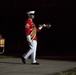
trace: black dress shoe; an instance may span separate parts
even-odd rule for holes
[[[22,57],[21,58],[22,62],[25,64],[26,64],[26,60]]]
[[[33,65],[39,65],[39,63],[35,62],[37,63],[30,63]]]

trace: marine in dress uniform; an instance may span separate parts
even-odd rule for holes
[[[23,63],[25,64],[27,59],[28,59],[31,54],[31,64],[35,65],[39,65],[40,64],[36,61],[36,57],[37,43],[37,37],[36,33],[40,31],[43,27],[46,27],[45,23],[43,26],[39,26],[38,28],[36,27],[33,21],[34,17],[34,15],[35,11],[29,11],[28,13],[27,11],[28,18],[26,22],[25,23],[25,27],[26,37],[30,48],[27,53],[22,56],[22,58],[21,58]]]

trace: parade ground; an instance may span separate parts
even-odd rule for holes
[[[51,60],[47,59],[40,59],[40,58],[36,60],[41,64],[39,65],[31,65],[31,62],[30,57],[27,61],[26,64],[23,64],[20,58],[0,58],[0,75],[53,75],[59,72],[66,71],[71,69],[76,68],[76,61],[72,61],[60,60],[55,60],[49,59]]]

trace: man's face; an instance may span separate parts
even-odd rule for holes
[[[30,15],[30,18],[34,19],[35,16],[34,15]]]

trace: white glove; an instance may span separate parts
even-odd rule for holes
[[[43,27],[46,27],[46,24],[43,24]]]
[[[43,27],[44,26],[40,26],[39,29],[41,30]]]
[[[29,34],[28,36],[26,36],[28,42],[31,43],[32,42],[31,37]]]
[[[41,30],[43,27],[46,27],[46,24],[44,24],[38,28]]]

